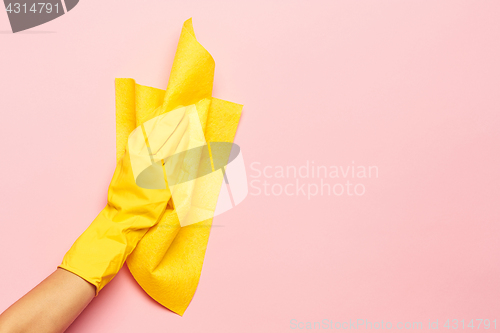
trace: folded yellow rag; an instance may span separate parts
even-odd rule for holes
[[[137,282],[152,298],[175,313],[183,315],[195,293],[200,276],[213,218],[181,227],[177,212],[179,205],[173,202],[166,177],[164,189],[145,189],[136,185],[131,165],[129,136],[136,128],[144,130],[144,124],[158,116],[183,107],[194,106],[206,142],[233,142],[243,106],[212,97],[215,62],[211,56],[196,39],[190,18],[184,23],[166,91],[137,84],[133,79],[116,79],[116,119],[117,165],[108,193],[108,204],[89,227],[78,239],[66,254],[60,267],[73,272],[96,286],[96,295],[117,273],[125,261]],[[192,194],[193,201],[206,205],[208,210],[214,210],[220,187],[220,183],[211,185],[213,189]]]

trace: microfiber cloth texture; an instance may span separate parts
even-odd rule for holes
[[[117,161],[124,155],[130,133],[150,117],[152,112],[161,106],[167,112],[183,106],[195,104],[203,127],[206,142],[233,142],[243,106],[238,104],[212,97],[215,63],[211,55],[196,39],[191,18],[184,23],[166,90],[159,89],[137,84],[132,78],[120,78],[115,80],[116,102],[116,129]],[[145,292],[162,305],[179,315],[183,315],[194,296],[200,277],[212,223],[212,219],[181,227],[171,203],[170,207],[157,223],[146,232],[126,261],[130,272]],[[211,196],[218,195],[219,191],[211,191]]]

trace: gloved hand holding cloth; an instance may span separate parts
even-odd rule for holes
[[[67,252],[60,267],[74,273],[96,286],[96,295],[118,272],[125,262],[136,280],[149,295],[161,304],[182,316],[191,301],[199,281],[213,216],[222,180],[220,174],[210,173],[214,166],[214,152],[210,144],[214,142],[233,142],[243,105],[212,98],[212,92],[215,63],[211,56],[196,39],[190,19],[184,23],[169,81],[166,91],[136,84],[133,79],[116,79],[117,166],[109,187],[107,205]],[[226,149],[218,154],[219,158],[227,159],[230,152]]]

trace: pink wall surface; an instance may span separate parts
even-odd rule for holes
[[[71,12],[51,22],[17,34],[11,34],[6,12],[0,9],[0,153],[0,312],[50,274],[61,261],[64,254],[105,205],[107,188],[115,166],[114,77],[133,77],[141,84],[165,89],[183,21],[192,17],[198,40],[209,50],[216,62],[215,96],[245,105],[235,142],[241,146],[247,169],[250,195],[240,205],[215,220],[197,293],[183,318],[161,307],[141,290],[125,266],[67,331],[70,332],[294,332],[307,323],[326,320],[332,324],[359,320],[392,324],[422,321],[425,332],[430,321],[439,320],[439,330],[446,331],[445,320],[495,319],[500,330],[500,152],[500,2],[495,0],[468,1],[332,0],[324,1],[108,1],[82,0]],[[376,166],[370,178],[353,177],[349,172],[338,177],[279,177],[280,167],[327,166],[328,170]],[[326,193],[326,184],[336,186],[337,194]]]

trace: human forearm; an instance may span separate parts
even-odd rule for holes
[[[62,332],[71,324],[90,302],[95,295],[95,286],[76,275],[63,269],[59,268],[58,269],[1,314],[0,317],[0,333],[15,333],[19,332],[28,333],[34,332],[41,333],[58,333]]]

